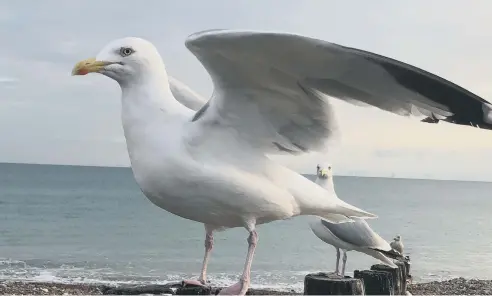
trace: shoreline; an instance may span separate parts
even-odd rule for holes
[[[213,287],[207,290],[200,287],[184,287],[179,283],[160,285],[118,285],[114,286],[99,284],[71,284],[47,282],[12,281],[4,280],[0,282],[0,295],[66,295],[118,295],[159,294],[172,294],[181,295],[186,294],[193,295],[215,294],[219,288]],[[455,278],[450,280],[419,283],[415,283],[408,286],[408,291],[414,295],[492,295],[492,280],[467,279],[461,278]],[[303,291],[266,289],[249,289],[248,295],[301,295]]]

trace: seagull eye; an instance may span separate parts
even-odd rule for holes
[[[135,52],[134,51],[132,48],[126,47],[122,47],[120,50],[120,55],[123,57],[125,57],[130,55]]]

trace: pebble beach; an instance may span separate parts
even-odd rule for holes
[[[180,283],[164,285],[138,286],[125,286],[113,287],[102,285],[78,284],[45,283],[41,282],[11,282],[5,281],[0,283],[0,295],[102,295],[122,295],[157,294],[194,295],[214,294],[221,288],[213,287],[208,290],[188,288],[182,288]],[[408,287],[408,291],[414,295],[492,295],[492,280],[485,280],[457,278],[451,280],[430,282],[424,283],[414,283]],[[247,295],[300,295],[303,291],[286,290],[282,291],[259,289],[250,289]]]

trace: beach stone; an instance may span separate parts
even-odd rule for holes
[[[87,284],[67,284],[47,282],[41,282],[37,283],[16,281],[0,281],[0,295],[39,295],[43,294],[50,295],[92,295],[111,294],[102,292],[116,288],[103,285]],[[408,285],[408,291],[414,295],[492,295],[492,280],[485,280],[458,278],[454,278],[449,280],[420,283]],[[266,289],[250,289],[247,294],[250,295],[300,295],[303,291],[285,291]],[[162,295],[172,295],[175,293],[162,293],[156,289],[157,294]],[[212,295],[215,295],[215,291],[219,291],[221,288],[212,288]],[[366,270],[358,272],[364,272],[377,273],[379,271]],[[174,289],[180,284],[175,284],[170,286]],[[43,288],[48,289],[48,294],[40,289]],[[373,294],[366,290],[366,295],[375,295]],[[388,273],[383,272],[379,272],[385,274],[390,277]],[[153,293],[145,293],[143,294],[154,295]],[[380,293],[377,295],[384,295],[384,293]]]
[[[408,286],[408,290],[414,295],[492,295],[492,280],[463,279],[465,278],[455,278],[450,280],[442,281],[436,281],[424,283],[416,283]]]

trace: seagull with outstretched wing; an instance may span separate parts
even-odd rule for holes
[[[268,155],[277,154],[300,155],[315,151],[325,151],[328,141],[337,131],[329,96],[350,102],[359,102],[401,115],[421,115],[461,125],[471,125],[489,129],[492,127],[492,109],[489,102],[450,82],[415,67],[375,54],[296,34],[229,30],[212,30],[197,33],[188,37],[185,44],[210,74],[214,87],[212,97],[196,112],[177,100],[161,57],[156,48],[149,41],[132,37],[115,40],[106,45],[95,57],[76,63],[72,73],[76,75],[99,73],[118,81],[122,92],[122,122],[133,173],[139,186],[152,203],[176,215],[205,224],[205,254],[199,281],[204,284],[206,280],[206,270],[213,243],[213,231],[242,226],[248,231],[248,250],[243,273],[238,283],[221,291],[224,294],[245,294],[249,286],[251,265],[258,238],[256,225],[302,215],[316,215],[334,223],[350,221],[354,218],[372,218],[376,216],[341,200],[299,174],[271,160]]]

